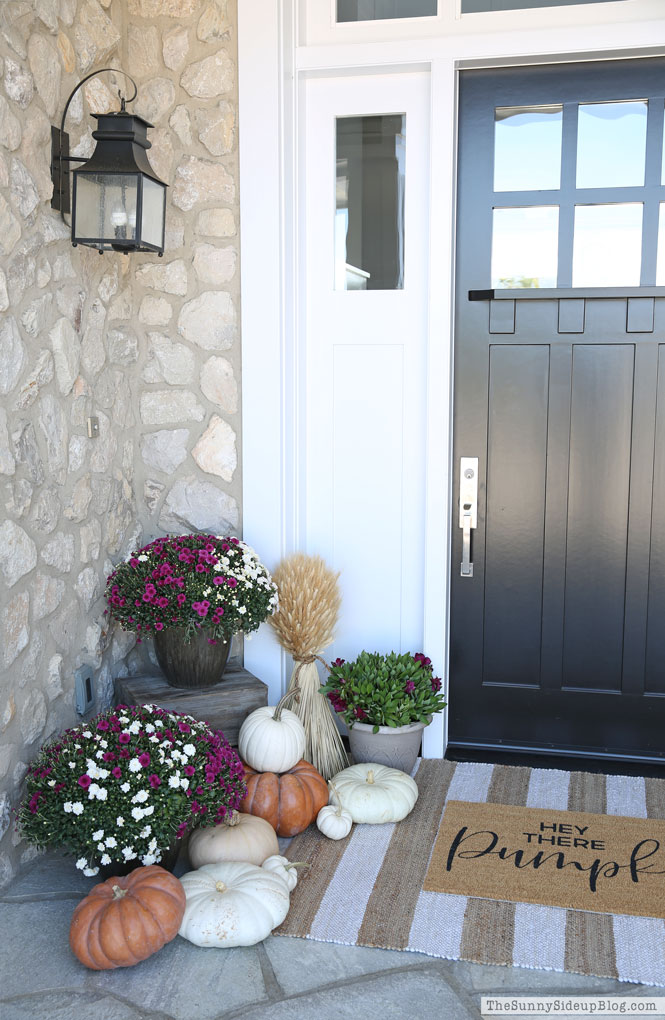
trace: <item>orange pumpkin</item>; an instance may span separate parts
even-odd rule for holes
[[[125,877],[112,877],[94,887],[88,895],[75,909],[70,926],[70,946],[79,961],[90,969],[103,970],[132,966],[154,954],[177,935],[185,910],[186,900],[184,888],[178,879],[157,864],[138,868]]]
[[[285,773],[257,772],[245,764],[245,781],[247,785],[247,793],[240,806],[241,811],[260,816],[271,824],[279,836],[290,837],[304,830],[316,817],[320,809],[328,803],[329,792],[326,781],[312,765],[304,760],[300,761]]]

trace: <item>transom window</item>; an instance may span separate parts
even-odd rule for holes
[[[337,23],[386,20],[432,16],[437,15],[437,0],[337,0]]]
[[[461,14],[534,9],[567,6],[582,6],[587,4],[607,2],[607,0],[462,0]]]
[[[665,152],[663,148],[664,96],[634,100],[540,106],[499,107],[495,109],[493,185],[495,194],[492,228],[492,288],[652,286],[665,284]]]

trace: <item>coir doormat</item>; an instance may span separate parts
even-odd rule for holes
[[[307,861],[312,867],[300,870],[287,918],[275,934],[345,944],[420,952],[441,958],[588,974],[653,985],[665,985],[665,921],[656,914],[653,894],[643,916],[551,905],[547,895],[550,876],[539,871],[542,893],[537,903],[516,895],[514,900],[459,892],[436,892],[425,885],[445,806],[452,801],[542,809],[556,821],[565,812],[593,815],[600,825],[603,817],[665,821],[665,780],[422,759],[414,773],[420,796],[412,813],[402,823],[382,825],[354,825],[350,835],[341,841],[328,840],[313,826],[292,841],[286,852],[292,861]],[[617,881],[606,876],[599,883]]]
[[[585,910],[665,918],[665,821],[504,805],[449,801],[446,806],[423,888],[428,891],[575,908]]]

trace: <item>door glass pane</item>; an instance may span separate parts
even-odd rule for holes
[[[665,184],[665,121],[664,121],[663,144],[662,162],[661,179],[661,184]]]
[[[437,0],[337,0],[337,23],[350,22],[384,20],[432,16],[437,14]]]
[[[494,191],[557,190],[560,186],[562,123],[562,105],[534,107],[504,107],[495,109],[495,140]]]
[[[616,286],[640,286],[643,203],[625,203],[608,205],[583,205],[575,207],[572,283],[574,287],[589,286],[605,287]]]
[[[644,186],[647,119],[647,101],[631,101],[630,102],[579,104],[577,163],[577,188]]]
[[[656,286],[665,286],[665,203],[660,203],[659,221],[658,242]]]
[[[555,287],[557,279],[558,237],[558,206],[534,206],[522,208],[494,208],[493,215],[492,255],[492,288],[518,288]]]
[[[335,290],[386,290],[403,289],[404,282],[405,115],[390,115],[337,118],[336,126]]]

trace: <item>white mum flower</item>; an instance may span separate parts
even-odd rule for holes
[[[148,848],[149,852],[153,852],[156,850],[157,846],[157,841],[155,837],[153,837],[150,841],[148,845]],[[148,828],[148,826],[145,827]]]
[[[155,732],[156,727],[152,723],[148,723],[145,727],[145,732],[151,734]]]
[[[123,827],[125,823],[125,820],[123,816],[117,816],[116,821],[116,825],[119,827]]]
[[[154,805],[151,805],[143,809],[143,814],[144,816],[148,816],[154,813]]]
[[[108,743],[106,740],[102,739],[98,742],[100,743],[100,747],[104,749],[108,748]]]
[[[148,560],[148,556],[146,554],[142,554],[137,557],[140,563],[141,562],[145,562]]]
[[[189,743],[184,746],[183,750],[186,755],[192,756],[196,753],[196,749],[194,745]]]
[[[128,766],[130,771],[135,773],[140,771],[142,767],[137,757],[131,759]]]
[[[76,763],[74,761],[70,761],[68,764],[71,769],[75,768],[76,767]]]
[[[86,858],[81,858],[76,861],[76,868],[80,870],[82,870],[87,867],[88,863]]]
[[[178,774],[170,776],[168,781],[168,785],[173,788],[179,788],[180,784],[180,779]]]
[[[183,777],[180,781],[180,785],[182,789],[187,790],[189,786],[189,779],[185,777]]]
[[[117,846],[117,841],[114,836],[110,836],[106,838],[105,843],[106,847],[113,848]]]
[[[92,734],[89,730],[85,730],[84,732],[83,730],[82,736],[87,739],[91,738]]]
[[[138,720],[134,720],[128,728],[130,733],[134,734],[138,734],[141,728],[141,724]]]
[[[121,784],[120,789],[123,793],[125,793],[129,792],[130,788],[130,783],[128,782],[124,782],[126,783]]]
[[[131,813],[133,818],[137,821],[142,819],[144,815],[144,810],[138,807],[133,807]]]
[[[122,853],[126,861],[128,861],[136,858],[137,855],[132,846],[122,848]]]
[[[63,805],[63,810],[67,813],[71,813],[73,809],[73,807],[72,802],[65,802]]]
[[[92,839],[96,841],[103,839],[104,835],[104,831],[103,829],[99,829],[99,830],[92,834]]]
[[[48,785],[49,787],[53,787],[56,785],[56,781],[55,779],[48,781]]]
[[[100,863],[103,865],[107,865],[111,863],[111,858],[109,854],[105,853],[104,853],[100,859]]]
[[[93,877],[99,873],[99,867],[92,868],[86,868],[83,870],[83,874],[88,877]]]
[[[83,814],[84,809],[84,805],[79,801],[72,804],[72,812],[77,815]]]
[[[157,859],[153,854],[148,853],[144,855],[141,859],[143,865],[150,865],[155,863]]]
[[[141,838],[147,838],[150,834],[152,830],[150,825],[146,825],[141,831],[139,834]]]
[[[142,803],[146,801],[149,796],[148,792],[144,790],[139,790],[132,799],[132,803]]]
[[[103,842],[99,842],[97,845],[97,850],[101,852],[104,852],[105,848],[105,844]]]

